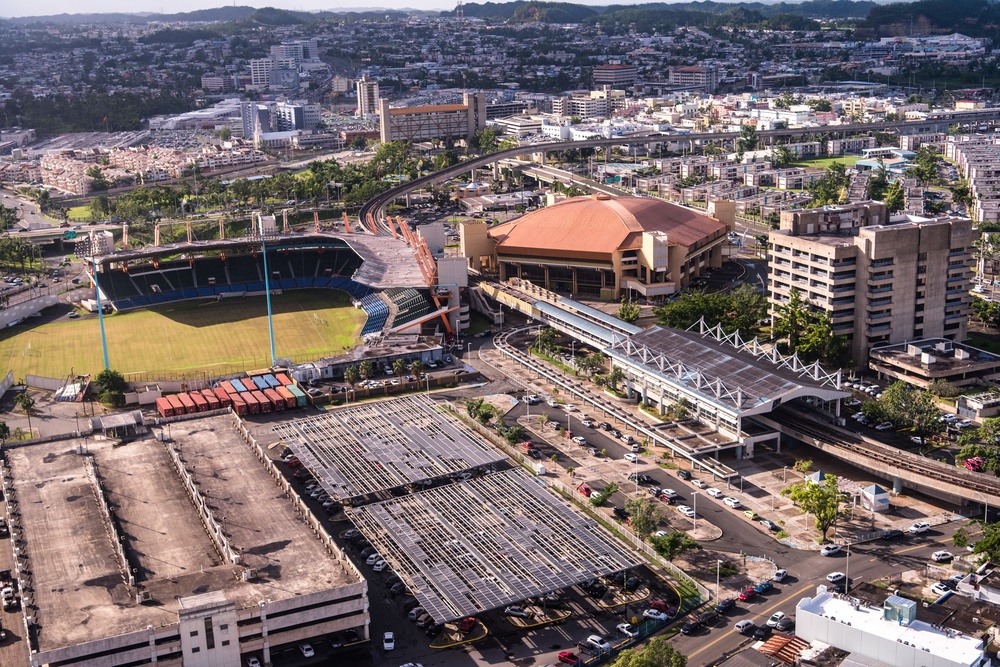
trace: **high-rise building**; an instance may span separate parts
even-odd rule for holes
[[[674,86],[689,87],[695,87],[703,89],[707,92],[714,92],[719,82],[719,74],[717,68],[713,65],[704,65],[702,66],[681,66],[671,68],[669,74],[669,83]]]
[[[638,75],[638,71],[636,67],[632,65],[621,64],[611,63],[613,64],[601,65],[594,67],[593,72],[593,83],[595,87],[607,85],[617,88],[632,86],[636,82]]]
[[[282,131],[308,129],[314,129],[318,126],[320,118],[320,105],[301,102],[278,102],[274,110],[275,122],[277,131]]]
[[[770,256],[769,275],[772,311],[789,301],[792,290],[798,290],[810,309],[830,314],[834,333],[846,336],[854,364],[866,366],[871,347],[899,343],[925,338],[943,338],[960,341],[965,338],[969,309],[968,281],[972,239],[972,221],[966,218],[902,216],[891,222],[883,203],[870,201],[850,205],[788,211],[781,213],[780,228],[769,233]]]
[[[468,93],[463,94],[463,103],[403,108],[390,108],[388,99],[380,100],[380,125],[381,141],[386,142],[397,140],[418,141],[434,139],[470,139],[476,132],[485,128],[487,119],[486,98],[482,93]]]
[[[253,59],[249,61],[249,66],[252,83],[254,87],[266,87],[270,85],[271,79],[271,71],[275,65],[273,58],[263,58],[261,59]]]
[[[356,115],[360,118],[370,119],[379,113],[379,103],[380,97],[378,81],[370,79],[366,76],[356,82],[357,100],[357,104]]]
[[[241,125],[244,138],[250,139],[254,137],[259,131],[264,133],[272,131],[272,110],[275,105],[274,103],[242,102],[240,106],[241,116]]]

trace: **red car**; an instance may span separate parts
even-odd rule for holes
[[[742,601],[748,601],[753,599],[757,596],[757,592],[751,587],[743,590],[739,595],[739,599]]]
[[[586,497],[590,497],[592,494],[592,489],[588,486],[582,483],[577,489],[580,493]]]
[[[980,471],[985,463],[983,458],[978,456],[967,459],[964,463],[964,467],[972,471]]]
[[[528,440],[520,443],[518,445],[519,448],[529,449],[533,448],[533,444],[532,441]]]
[[[458,623],[458,628],[460,632],[464,633],[468,633],[475,627],[476,623],[476,617],[467,617],[462,619]]]
[[[302,465],[298,458],[293,457],[287,460],[286,462],[289,468],[294,468],[298,467]]]
[[[563,651],[558,654],[558,659],[560,662],[575,665],[579,663],[579,658],[571,651]]]

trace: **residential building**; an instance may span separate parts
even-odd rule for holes
[[[241,124],[243,137],[251,141],[258,132],[270,132],[272,128],[272,109],[276,106],[272,103],[243,102],[240,107],[241,117]]]
[[[616,88],[622,88],[632,86],[636,81],[638,77],[638,69],[632,65],[613,63],[594,67],[592,76],[593,84],[597,86],[607,85]]]
[[[956,386],[968,386],[982,383],[985,379],[994,377],[1000,370],[1000,356],[959,342],[945,339],[933,338],[874,348],[870,353],[870,366],[880,377],[900,380],[916,387],[927,388],[937,380]]]
[[[850,205],[782,211],[780,228],[769,233],[770,250],[769,279],[773,312],[790,299],[791,290],[796,289],[811,309],[830,314],[834,333],[846,336],[854,364],[866,366],[871,347],[933,337],[960,341],[965,337],[968,315],[968,265],[971,259],[972,221],[966,218],[927,219],[909,215],[889,222],[885,205],[870,201]]]
[[[467,93],[463,94],[463,103],[401,108],[391,108],[387,99],[380,100],[379,112],[381,141],[386,142],[397,140],[418,141],[437,139],[468,139],[486,126],[486,99],[481,93]]]
[[[380,97],[378,81],[370,79],[365,76],[356,82],[357,100],[356,116],[360,118],[370,119],[375,117],[379,113],[380,107]]]
[[[669,83],[674,86],[703,88],[706,92],[714,92],[719,82],[719,73],[715,65],[699,65],[695,66],[687,66],[671,67],[669,74]]]
[[[319,104],[308,104],[300,102],[278,102],[274,108],[275,124],[275,129],[282,131],[308,129],[314,129],[319,125],[321,108]]]
[[[826,151],[828,155],[835,156],[850,154],[859,154],[866,149],[875,148],[877,145],[876,138],[869,136],[862,136],[840,139],[828,139],[826,143]]]
[[[271,72],[276,62],[271,58],[263,58],[261,59],[251,59],[249,62],[249,67],[252,85],[259,88],[265,88],[269,86],[271,82]]]

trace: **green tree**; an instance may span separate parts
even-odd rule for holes
[[[685,551],[701,549],[702,547],[699,542],[688,536],[686,532],[680,531],[670,531],[666,535],[660,536],[655,536],[650,539],[650,543],[655,551],[664,558],[671,561],[677,556]]]
[[[598,493],[591,495],[590,500],[591,504],[595,507],[601,507],[619,488],[616,482],[610,482],[603,490]]]
[[[770,160],[774,168],[780,168],[791,164],[795,159],[795,155],[787,146],[781,145],[776,145],[772,147],[770,155]]]
[[[618,318],[628,323],[635,323],[639,318],[641,311],[641,306],[636,302],[629,300],[627,300],[623,297],[620,304],[617,315]]]
[[[613,391],[617,392],[617,385],[625,379],[625,375],[621,368],[617,366],[613,366],[611,370],[606,376],[608,385]]]
[[[394,374],[401,380],[407,371],[407,363],[402,359],[397,359],[393,362],[392,369]]]
[[[551,351],[554,345],[557,335],[556,329],[546,327],[537,333],[535,344],[536,349],[543,353],[547,353]]]
[[[365,360],[360,363],[359,369],[359,373],[362,379],[366,380],[366,381],[370,379],[374,373],[374,367],[373,363],[369,360]]]
[[[940,412],[935,403],[935,398],[930,392],[910,388],[903,381],[897,381],[885,390],[877,401],[885,408],[887,420],[898,426],[912,425],[916,433],[922,438],[940,431],[944,427],[939,417]]]
[[[978,554],[982,554],[995,563],[1000,557],[1000,522],[988,523],[980,522],[981,532],[980,538],[973,547],[973,553]]]
[[[6,422],[0,421],[0,447],[2,447],[11,436],[11,431],[9,427]]]
[[[29,437],[33,437],[33,430],[31,426],[31,416],[35,403],[35,401],[26,390],[17,395],[15,402],[24,412],[27,416]]]
[[[422,364],[419,360],[415,360],[409,365],[410,374],[417,378],[422,374],[424,369]]]
[[[123,375],[117,371],[109,369],[105,369],[98,374],[95,379],[96,384],[103,390],[115,391],[120,392],[125,392],[128,388],[128,384]]]
[[[787,496],[794,502],[801,507],[803,511],[812,514],[815,520],[815,528],[821,532],[823,540],[826,540],[827,531],[832,527],[840,515],[840,503],[841,497],[838,487],[838,478],[834,475],[827,475],[823,483],[815,483],[808,481],[783,489],[782,494]]]
[[[509,445],[513,446],[526,440],[528,435],[525,428],[518,424],[515,424],[505,429],[503,437]]]
[[[739,135],[736,141],[736,152],[738,156],[738,161],[742,160],[742,155],[747,152],[755,151],[759,141],[756,129],[753,125],[742,123],[740,127]]]
[[[805,331],[811,319],[807,303],[803,300],[801,291],[795,287],[791,288],[788,301],[778,306],[772,324],[773,332],[777,337],[787,339],[790,351],[796,351],[800,338]]]
[[[826,311],[811,315],[795,350],[804,361],[818,360],[832,366],[843,366],[846,362],[848,347],[847,340],[845,336],[834,333],[831,315]]]
[[[496,151],[498,143],[499,132],[495,126],[490,126],[476,132],[473,136],[469,146],[481,153],[490,153]]]
[[[832,111],[832,104],[829,100],[823,99],[810,99],[807,103],[815,112],[828,112]]]
[[[358,367],[353,365],[346,368],[344,372],[344,380],[350,385],[353,393],[356,384],[360,378],[360,373]]]
[[[647,497],[638,498],[626,500],[625,507],[630,515],[630,524],[641,539],[645,539],[654,532],[662,517],[661,516],[660,508]]]
[[[882,200],[889,184],[888,171],[881,157],[877,159],[878,166],[869,174],[868,183],[868,198],[875,200]]]
[[[892,213],[900,211],[905,208],[905,194],[902,185],[899,181],[894,181],[889,184],[884,193],[883,200],[889,212]]]
[[[657,636],[640,648],[630,648],[620,653],[610,667],[687,667],[687,657],[670,644],[667,636]]]

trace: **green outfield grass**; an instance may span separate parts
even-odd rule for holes
[[[177,376],[203,370],[207,375],[270,366],[270,349],[264,297],[222,299],[218,301],[179,302],[131,312],[111,314],[105,317],[110,367],[128,375],[133,373],[151,378]],[[339,354],[357,344],[367,314],[351,305],[350,296],[340,291],[307,290],[272,296],[277,357],[300,361]],[[104,368],[98,317],[89,315],[80,319],[56,321],[34,327],[28,323],[0,331],[0,357],[6,369],[13,370],[15,378],[23,378],[27,373],[58,378],[71,373],[96,373]]]
[[[798,160],[792,163],[793,166],[825,169],[837,162],[842,163],[847,167],[851,167],[860,160],[865,159],[861,156],[852,155],[833,157]]]

